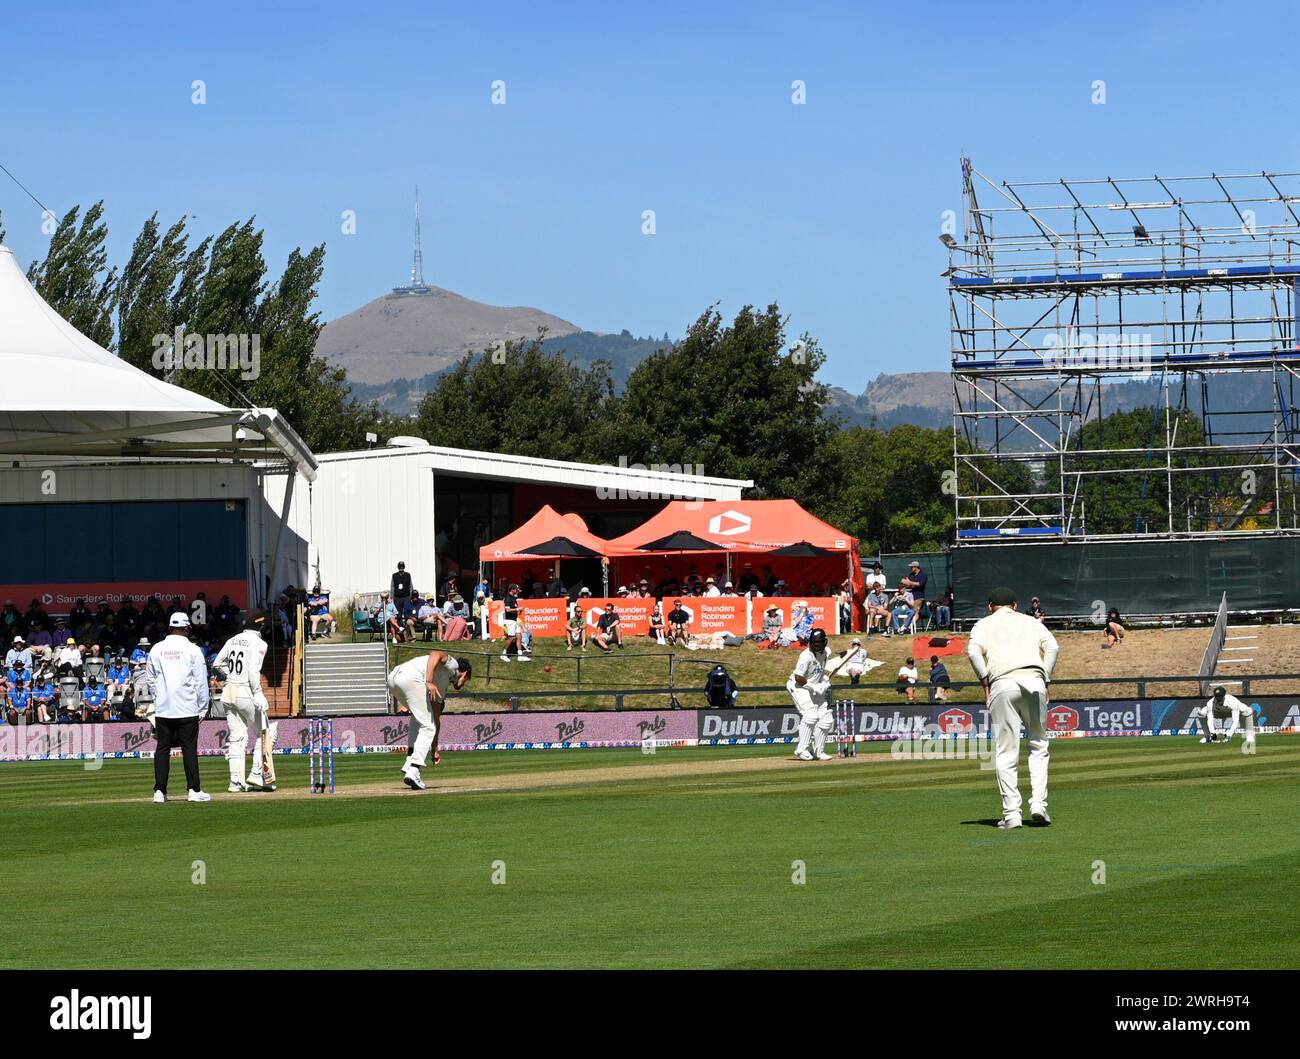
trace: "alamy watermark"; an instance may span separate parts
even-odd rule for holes
[[[699,498],[693,493],[681,493],[673,490],[671,482],[650,484],[646,490],[600,485],[595,488],[598,499],[639,500],[687,500]],[[667,464],[653,463],[648,466],[638,463],[629,463],[626,456],[620,456],[618,466],[620,470],[646,472],[653,474],[702,476],[704,472],[703,464]]]
[[[1052,332],[1046,335],[1041,353],[1045,364],[1053,368],[1108,370],[1132,372],[1139,378],[1151,373],[1153,357],[1152,350],[1152,337],[1150,333],[1126,334],[1093,334],[1082,332],[1062,334]]]
[[[155,369],[170,372],[178,369],[219,371],[238,370],[240,380],[251,381],[260,377],[261,353],[261,334],[208,334],[188,333],[179,325],[172,334],[158,333],[152,339],[153,350],[152,364]]]

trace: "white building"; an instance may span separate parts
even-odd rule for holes
[[[595,465],[430,446],[421,439],[396,438],[383,448],[318,455],[316,479],[308,485],[300,483],[289,507],[285,558],[293,569],[308,570],[307,586],[318,576],[337,607],[357,594],[385,589],[398,561],[404,561],[417,589],[430,593],[450,573],[469,577],[478,569],[477,548],[523,523],[544,504],[580,515],[593,533],[612,538],[641,523],[671,499],[739,499],[752,482],[679,473],[669,469]],[[283,480],[266,481],[266,508],[279,511],[283,503]]]

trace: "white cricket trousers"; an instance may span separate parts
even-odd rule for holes
[[[388,676],[388,687],[406,707],[410,716],[410,730],[408,740],[408,756],[405,760],[404,767],[424,768],[427,762],[437,730],[423,674],[419,672],[403,672],[399,666]]]
[[[248,688],[228,683],[222,693],[222,702],[225,707],[228,729],[227,756],[232,783],[245,784],[245,757],[250,728],[253,734],[253,777],[260,782],[263,771],[261,733],[269,726],[273,745],[276,725],[269,723],[269,707],[261,690],[253,693]]]
[[[801,687],[788,681],[787,688],[800,715],[799,736],[795,754],[808,753],[810,741],[813,755],[822,753],[833,722],[833,716],[826,692],[813,692],[807,686]]]
[[[1218,730],[1214,722],[1216,717],[1226,722],[1230,726],[1233,714],[1229,708],[1217,713],[1213,705],[1208,705],[1198,710],[1203,735],[1215,734]],[[1249,741],[1253,741],[1255,737],[1255,722],[1253,710],[1245,715],[1244,720],[1240,726],[1243,732],[1243,738]],[[1228,728],[1224,728],[1225,735]]]
[[[1021,821],[1022,799],[1018,787],[1018,766],[1021,724],[1026,728],[1029,748],[1028,763],[1031,785],[1030,813],[1047,813],[1048,797],[1049,743],[1045,731],[1044,719],[1047,707],[1046,688],[1042,681],[1027,677],[1005,677],[992,682],[989,707],[995,743],[994,760],[1004,820]]]

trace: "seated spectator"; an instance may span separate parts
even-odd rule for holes
[[[763,642],[774,644],[779,642],[783,628],[780,608],[775,604],[771,604],[764,610],[762,633]]]
[[[84,721],[103,721],[108,719],[108,707],[107,688],[101,684],[96,676],[90,675],[87,679],[87,683],[81,694],[84,711]]]
[[[935,605],[935,624],[942,628],[951,628],[954,603],[953,587],[948,586],[945,592]]]
[[[390,637],[396,642],[403,642],[404,632],[397,606],[390,599],[389,592],[381,592],[380,602],[371,614],[374,621],[382,626],[386,626]]]
[[[548,581],[545,588],[545,596],[548,598],[559,598],[567,596],[567,589],[560,578],[557,570],[554,574]]]
[[[737,596],[732,582],[728,580],[723,583],[721,594],[722,596],[733,597]]]
[[[716,597],[721,595],[721,592],[717,585],[714,577],[708,577],[705,582],[704,596],[709,597]]]
[[[23,619],[22,614],[18,612],[12,600],[5,600],[4,608],[0,611],[0,635],[4,642],[11,642],[14,635],[23,635],[30,631]]]
[[[39,624],[49,625],[50,621],[49,616],[42,607],[38,599],[33,598],[28,609],[23,616],[26,630],[30,631]]]
[[[792,606],[790,631],[792,638],[802,644],[806,644],[814,623],[813,615],[806,600],[798,600]]]
[[[52,658],[54,647],[54,638],[46,626],[42,625],[31,633],[28,647],[32,652],[34,660],[38,658],[48,660]]]
[[[847,675],[852,684],[858,684],[863,674],[873,667],[871,660],[862,645],[861,639],[855,635],[849,648],[844,654],[841,671]]]
[[[575,604],[570,608],[570,612],[566,623],[565,636],[566,651],[570,651],[574,645],[585,651],[586,635],[586,624],[581,604]]]
[[[80,635],[89,627],[93,619],[92,613],[87,606],[84,598],[78,598],[69,612],[67,620],[69,627],[75,635]]]
[[[951,684],[950,676],[945,666],[937,656],[931,656],[930,661],[930,667],[929,682],[933,691],[933,700],[939,702],[946,702],[949,688]]]
[[[772,591],[767,594],[775,597],[788,597],[790,594],[787,583],[783,579],[777,579],[774,583]]]
[[[653,606],[649,621],[649,630],[647,635],[659,645],[666,645],[663,606],[661,601],[657,601]]]
[[[891,599],[889,605],[891,617],[890,635],[901,634],[908,629],[915,617],[916,613],[913,600],[909,593],[900,585]]]
[[[332,618],[330,610],[330,590],[324,590],[318,582],[314,587],[308,597],[307,603],[310,616],[310,626],[309,635],[312,640],[330,636],[335,623]]]
[[[521,611],[520,619],[518,623],[519,651],[518,662],[531,662],[531,646],[533,634],[527,623],[526,615]]]
[[[219,636],[231,636],[236,632],[239,624],[239,608],[230,599],[229,595],[223,595],[215,610],[215,630]],[[119,613],[119,623],[124,621],[124,608]]]
[[[1111,608],[1107,614],[1104,626],[1105,641],[1102,647],[1112,647],[1122,642],[1126,631],[1123,625],[1119,611],[1115,608]]]
[[[596,623],[598,627],[591,640],[606,654],[610,653],[613,646],[623,647],[620,628],[620,618],[612,602],[606,604],[605,610]]]
[[[130,670],[124,657],[119,654],[111,658],[105,674],[105,681],[112,713],[123,717],[128,716],[127,708],[130,688]]]
[[[73,638],[68,637],[63,646],[59,648],[54,659],[56,673],[61,676],[70,674],[79,678],[83,675],[82,664],[82,654]]]
[[[118,609],[116,613],[116,624],[122,638],[123,646],[139,635],[140,615],[138,610],[128,598]],[[223,598],[228,600],[228,596]]]
[[[33,670],[33,657],[22,636],[18,635],[13,638],[11,647],[6,654],[4,661],[6,670],[11,669],[16,661],[23,661],[29,673]]]
[[[443,616],[442,635],[445,640],[456,641],[471,638],[471,632],[469,623],[471,615],[469,608],[457,590],[444,606],[442,612]]]
[[[32,692],[37,722],[47,724],[53,721],[56,715],[56,708],[57,690],[50,677],[48,670],[43,670],[36,678],[34,682]]]
[[[150,640],[146,637],[141,637],[130,655],[130,661],[133,666],[138,665],[144,665],[148,659],[150,648]]]
[[[919,678],[919,674],[915,666],[915,662],[912,657],[908,657],[905,664],[898,671],[897,691],[901,694],[905,694],[909,703],[915,703],[915,689]]]
[[[685,647],[689,641],[688,627],[691,620],[691,614],[682,606],[682,600],[679,598],[674,600],[672,609],[667,616],[669,632],[668,637],[670,644],[679,644]]]
[[[25,680],[19,677],[9,689],[7,697],[8,701],[6,714],[10,725],[31,724],[33,712],[33,695]]]
[[[873,583],[869,589],[864,604],[864,608],[866,616],[866,631],[869,636],[872,631],[887,633],[890,619],[890,597],[879,584]]]
[[[1040,622],[1043,622],[1045,618],[1045,611],[1040,602],[1039,597],[1033,596],[1028,609],[1028,614]]]
[[[431,642],[435,634],[441,637],[443,615],[441,610],[435,606],[434,601],[430,599],[422,599],[414,616],[414,627],[422,631],[422,642]]]

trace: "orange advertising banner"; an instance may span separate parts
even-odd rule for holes
[[[648,635],[650,627],[650,618],[656,602],[655,598],[627,597],[616,597],[612,598],[584,598],[581,602],[588,635],[596,632],[598,619],[604,612],[606,604],[613,603],[620,619],[620,630],[623,638]]]
[[[727,596],[705,597],[692,596],[683,598],[682,607],[693,617],[686,630],[692,634],[731,633],[740,636],[748,634],[748,598],[741,596]],[[672,605],[670,600],[667,609],[671,611]]]
[[[567,599],[560,598],[523,599],[519,601],[521,623],[537,637],[563,637],[567,619]],[[504,601],[492,600],[489,607],[490,639],[504,638],[503,617]]]

